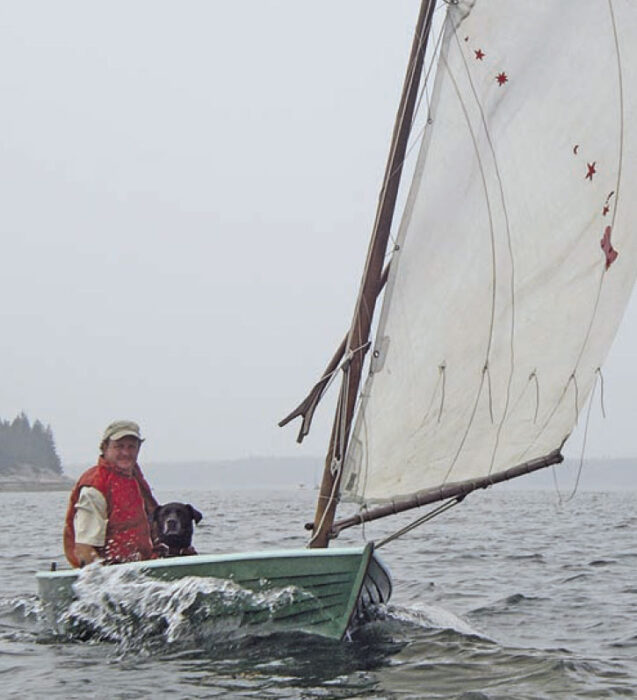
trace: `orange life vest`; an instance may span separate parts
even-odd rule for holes
[[[105,546],[95,548],[104,562],[109,564],[154,558],[150,524],[150,520],[154,511],[158,504],[142,474],[139,466],[135,465],[132,475],[128,475],[100,457],[97,465],[88,470],[80,477],[71,493],[66,515],[63,540],[65,555],[72,566],[79,568],[80,564],[75,555],[75,539],[74,524],[75,508],[81,488],[85,486],[96,488],[104,495],[107,505],[107,524]]]

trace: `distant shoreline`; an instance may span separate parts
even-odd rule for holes
[[[49,483],[34,484],[30,484],[22,482],[18,482],[0,483],[0,492],[69,492],[73,486],[73,482],[70,480],[68,484],[57,483],[53,484]]]
[[[0,492],[41,492],[70,491],[73,487],[75,480],[64,475],[50,474],[44,474],[41,472],[36,474],[32,473],[23,475],[18,475],[14,473],[9,475],[4,475],[0,477]]]
[[[142,470],[154,491],[163,491],[188,488],[212,490],[254,488],[315,490],[322,474],[322,459],[315,457],[283,458],[254,458],[224,460],[142,463]],[[569,491],[577,485],[578,491],[637,491],[637,459],[589,459],[580,467],[579,461],[567,458],[563,464],[556,468],[542,470],[506,483],[504,490],[556,490]],[[70,491],[86,465],[66,465],[64,475],[32,470],[23,474],[14,472],[0,476],[0,492],[23,492]]]

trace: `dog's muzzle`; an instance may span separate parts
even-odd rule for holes
[[[164,521],[163,534],[168,535],[180,534],[181,530],[181,524],[179,520],[175,518],[169,518]]]

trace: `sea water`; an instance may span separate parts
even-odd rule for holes
[[[569,698],[633,697],[637,695],[637,492],[581,493],[565,503],[552,491],[524,492],[502,486],[471,495],[455,508],[382,549],[380,554],[392,572],[395,592],[389,605],[378,610],[376,618],[343,643],[297,634],[274,634],[266,627],[248,630],[241,626],[242,609],[251,606],[274,609],[295,591],[286,590],[255,594],[227,582],[195,580],[163,583],[125,574],[116,568],[89,567],[82,573],[74,610],[75,634],[59,636],[45,622],[37,595],[35,572],[63,562],[60,530],[68,495],[63,493],[0,493],[0,502],[5,521],[0,533],[2,572],[0,611],[0,697],[118,698],[173,697],[344,698]],[[308,488],[283,491],[253,490],[156,493],[160,500],[184,500],[205,513],[195,532],[195,545],[201,553],[298,547],[305,545],[304,523],[312,516],[316,492]],[[382,537],[415,516],[404,515],[342,534],[335,547]]]

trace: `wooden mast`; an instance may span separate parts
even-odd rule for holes
[[[346,347],[342,383],[319,495],[310,544],[310,548],[324,548],[328,545],[340,489],[341,466],[348,440],[361,378],[364,356],[368,346],[370,329],[376,300],[381,288],[381,274],[397,197],[398,189],[414,111],[435,4],[435,0],[422,0],[400,103],[395,123],[391,146],[364,272]]]

